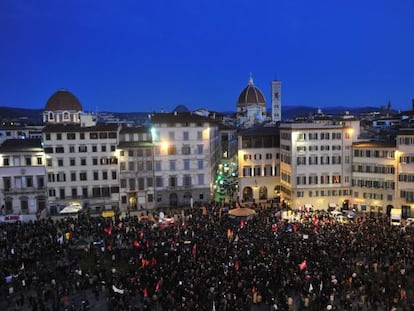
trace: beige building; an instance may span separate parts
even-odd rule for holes
[[[238,137],[238,143],[239,147],[238,154],[239,194],[239,200],[245,202],[265,202],[269,200],[274,200],[279,201],[281,196],[280,187],[280,160],[279,137],[279,129],[276,127],[255,127],[239,132]]]
[[[352,170],[352,197],[350,203],[353,208],[365,212],[374,212],[385,213],[390,208],[397,206],[397,171],[396,146],[395,141],[365,141],[353,143]]]

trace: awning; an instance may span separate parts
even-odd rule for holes
[[[70,214],[77,213],[83,208],[79,205],[69,205],[65,207],[58,213],[61,214]]]

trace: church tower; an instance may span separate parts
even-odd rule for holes
[[[281,121],[281,81],[277,80],[275,80],[271,82],[271,88],[272,94],[271,99],[272,97],[271,111],[272,121],[275,122]]]

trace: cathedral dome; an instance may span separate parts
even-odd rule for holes
[[[52,95],[48,100],[45,107],[44,111],[82,111],[82,106],[78,99],[70,92],[66,90],[62,89],[63,90],[59,90]]]
[[[254,85],[252,76],[250,75],[248,86],[244,88],[242,92],[240,94],[237,103],[237,107],[246,107],[252,105],[259,105],[264,107],[266,106],[265,101],[265,99],[262,92]]]

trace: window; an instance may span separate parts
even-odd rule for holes
[[[64,166],[64,163],[62,158],[60,158],[56,161],[58,162],[58,166],[60,167]]]
[[[159,160],[158,159],[155,163],[155,170],[158,172],[160,172],[162,169],[161,161]]]
[[[80,139],[83,140],[85,139],[85,133],[80,133]]]
[[[191,149],[189,145],[183,145],[182,148],[182,153],[183,155],[187,155],[191,154]]]
[[[183,169],[186,170],[190,170],[190,160],[188,159],[184,159],[183,162]]]
[[[175,145],[169,145],[168,148],[167,153],[168,151],[168,155],[175,155],[176,153],[176,149]]]
[[[87,179],[87,173],[85,172],[80,172],[79,177],[80,180],[82,181],[86,181]]]
[[[62,140],[62,134],[61,133],[57,133],[56,135],[56,139],[58,140]]]
[[[171,141],[175,140],[175,132],[174,131],[170,131],[168,134],[168,136]]]
[[[170,170],[173,171],[177,170],[176,169],[176,161],[174,160],[170,160],[169,162],[170,166]]]
[[[83,198],[88,198],[88,188],[87,187],[83,187],[82,190],[82,194]]]
[[[246,166],[244,167],[243,168],[243,176],[246,177],[252,176],[252,170],[251,166]]]
[[[184,131],[183,134],[183,140],[185,141],[189,140],[189,132],[188,131]]]
[[[243,159],[244,157],[244,161],[251,160],[251,154],[244,154]]]
[[[135,162],[131,161],[129,162],[128,163],[128,170],[133,171],[135,170]]]
[[[9,166],[9,158],[3,158],[3,166]]]
[[[115,145],[111,145],[110,148],[111,152],[115,152],[116,150],[116,146]]]
[[[43,158],[41,157],[37,157],[37,164],[39,165],[43,165]]]
[[[107,146],[106,145],[102,145],[101,148],[101,152],[106,152],[107,150]]]
[[[55,153],[64,153],[64,147],[56,147],[55,149]]]
[[[153,178],[152,177],[148,177],[147,180],[147,187],[153,187]]]
[[[183,186],[187,186],[185,187],[191,186],[191,176],[189,175],[184,175],[183,178]]]
[[[108,178],[108,172],[107,171],[103,171],[102,174],[102,178],[103,180],[107,180]]]
[[[204,161],[201,159],[199,159],[198,162],[198,169],[201,170],[204,168]]]
[[[139,179],[138,177],[138,190],[144,190],[145,186],[145,182],[144,178],[140,177]]]
[[[87,146],[85,145],[80,145],[79,148],[79,152],[84,153],[88,152],[87,151]]]
[[[70,175],[71,181],[76,181],[76,172],[71,172]]]
[[[202,140],[202,131],[197,131],[197,139],[198,141]]]
[[[170,176],[169,179],[169,187],[176,187],[177,185],[177,177],[175,176]]]
[[[270,165],[266,165],[264,169],[264,176],[272,176],[272,166]]]
[[[51,136],[50,133],[46,133],[45,136],[45,140],[51,140]]]
[[[90,134],[90,139],[98,139],[98,133],[93,132],[91,133]]]
[[[75,140],[76,138],[76,134],[74,133],[67,133],[67,140]]]
[[[81,158],[81,164],[82,166],[86,166],[87,165],[86,160],[86,158]]]
[[[59,195],[60,199],[65,199],[65,189],[64,188],[60,188],[59,191]]]
[[[92,158],[92,163],[94,166],[98,165],[98,158]]]
[[[72,198],[75,198],[73,199],[77,198],[78,194],[77,193],[77,188],[72,188],[71,190],[71,194]]]
[[[261,176],[261,167],[259,166],[255,166],[254,169],[254,176]]]
[[[204,185],[204,174],[198,174],[198,185]]]
[[[202,153],[203,155],[203,145],[197,145],[197,154],[201,155]]]
[[[117,178],[117,172],[115,171],[111,171],[112,180],[116,180]]]
[[[156,187],[163,187],[163,178],[159,176],[157,176],[156,179]]]

